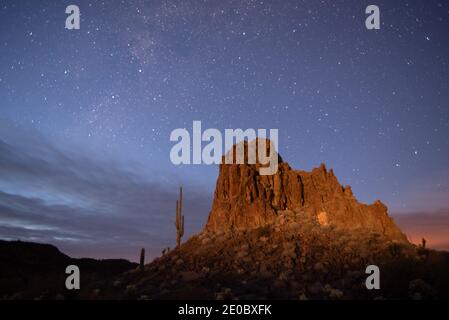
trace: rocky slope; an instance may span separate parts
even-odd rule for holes
[[[392,239],[404,242],[408,240],[388,216],[386,207],[382,202],[378,201],[371,205],[360,204],[355,198],[350,186],[342,187],[331,169],[327,170],[324,164],[310,172],[291,169],[288,163],[283,162],[281,157],[278,157],[279,167],[276,174],[269,176],[259,175],[260,165],[256,164],[251,165],[227,164],[220,165],[219,173],[211,212],[205,230],[209,232],[225,231],[233,229],[239,229],[246,230],[265,225],[277,217],[279,213],[286,210],[314,218],[324,227],[331,225],[348,230],[358,229],[365,229],[382,234]],[[247,152],[248,145],[245,141],[245,152]]]
[[[323,228],[315,219],[289,211],[282,211],[270,223],[256,229],[225,232],[204,232],[191,238],[178,249],[172,251],[146,265],[144,273],[136,270],[127,273],[115,281],[113,290],[117,290],[117,298],[124,299],[399,299],[418,299],[447,298],[449,253],[437,252],[392,240],[381,234],[362,230],[351,232],[331,226]],[[367,265],[377,264],[381,271],[381,290],[367,290],[365,285]]]

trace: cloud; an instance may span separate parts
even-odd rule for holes
[[[168,246],[173,246],[175,229],[173,225],[174,205],[177,198],[180,179],[174,179],[168,184],[156,176],[152,178],[141,174],[132,167],[110,161],[101,160],[93,155],[82,154],[81,150],[75,151],[62,151],[40,136],[20,132],[0,140],[0,237],[6,239],[18,239],[55,244],[66,253],[75,256],[87,256],[104,258],[121,257],[136,259],[140,247],[145,247],[150,256],[158,255],[161,249]],[[185,185],[184,195],[186,218],[186,233],[191,233],[199,230],[205,221],[210,206],[211,194],[191,184]]]

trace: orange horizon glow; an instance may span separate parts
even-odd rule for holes
[[[398,214],[393,216],[394,220],[398,226],[408,238],[410,242],[417,244],[421,244],[423,237],[426,241],[426,246],[433,249],[449,251],[449,212],[443,211],[432,213],[422,213]]]

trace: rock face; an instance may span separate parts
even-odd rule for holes
[[[278,156],[279,167],[275,175],[265,176],[259,174],[260,164],[225,164],[221,164],[211,211],[204,231],[214,233],[235,230],[247,230],[263,226],[273,221],[281,212],[288,211],[314,218],[323,228],[331,226],[343,229],[364,229],[368,231],[381,234],[395,240],[407,242],[406,238],[388,215],[386,206],[378,200],[369,206],[358,202],[349,186],[341,186],[332,170],[327,170],[324,164],[310,172],[293,169]],[[245,146],[245,153],[248,149],[247,142],[242,142]]]

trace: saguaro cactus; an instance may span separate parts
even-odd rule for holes
[[[177,236],[176,240],[177,242],[177,246],[179,249],[181,242],[181,238],[183,237],[184,233],[184,217],[182,214],[182,186],[180,189],[180,199],[176,201],[176,220],[175,224],[177,232]]]
[[[422,238],[422,244],[421,244],[423,249],[427,248],[426,247],[426,239],[424,238]]]
[[[145,256],[145,250],[146,249],[142,248],[140,254],[140,263],[139,268],[140,266],[140,271],[144,272]]]

